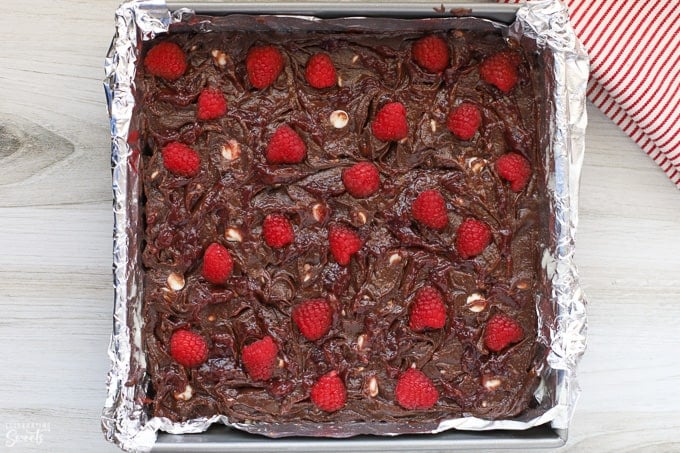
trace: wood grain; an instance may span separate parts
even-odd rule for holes
[[[112,225],[108,125],[102,86],[103,62],[113,31],[113,13],[119,0],[78,1],[74,0],[6,0],[0,31],[0,236],[0,377],[0,451],[118,451],[102,439],[99,417],[104,402],[112,305],[111,244]],[[568,445],[561,450],[572,452],[680,452],[680,337],[676,333],[680,313],[680,194],[653,163],[610,121],[591,106],[583,180],[577,254],[584,289],[589,299],[589,349],[580,366],[580,382],[583,392],[574,417]],[[42,426],[41,439],[18,439],[12,448],[7,443],[15,432]]]

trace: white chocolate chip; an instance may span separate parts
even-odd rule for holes
[[[193,388],[189,385],[187,384],[184,391],[182,392],[175,392],[174,395],[175,399],[185,401],[187,401],[192,398],[193,394]]]
[[[366,338],[366,334],[362,334],[358,336],[357,341],[357,349],[359,350],[363,350],[363,348]]]
[[[516,288],[522,290],[524,290],[528,288],[530,283],[525,280],[522,280],[516,283]]]
[[[314,219],[318,222],[320,222],[325,218],[326,214],[326,208],[323,204],[319,203],[316,203],[312,208],[312,212]]]
[[[157,179],[155,178],[159,175],[159,171],[157,170],[153,172],[150,177],[152,180]]]
[[[312,276],[312,274],[310,271],[312,267],[309,263],[305,263],[303,266],[304,275],[303,278],[303,282],[306,282],[310,280]]]
[[[481,405],[484,409],[485,408],[488,406],[488,402],[486,401],[482,401]]]
[[[466,303],[469,304],[473,303],[473,302],[485,298],[478,292],[472,292],[467,298]]]
[[[359,55],[354,55],[351,61],[353,65],[354,64],[359,60]]]
[[[225,237],[227,241],[234,242],[242,242],[243,238],[241,233],[238,229],[232,228],[230,228],[225,231]]]
[[[227,160],[231,161],[235,160],[239,158],[241,154],[241,147],[239,143],[235,140],[232,139],[227,141],[223,146],[222,144],[221,152],[222,156]]]
[[[393,253],[389,258],[389,264],[392,265],[400,263],[402,260],[402,258],[400,254],[398,253]]]
[[[215,50],[212,50],[211,54],[215,63],[220,66],[223,67],[226,65],[228,56],[223,52],[217,49],[213,49]]]
[[[481,172],[484,168],[486,166],[487,162],[486,160],[481,158],[474,157],[467,160],[467,164],[475,174],[477,174]]]
[[[168,287],[174,291],[178,291],[184,288],[185,284],[185,280],[183,275],[173,272],[168,275],[167,282]]]
[[[216,316],[214,314],[210,314],[209,316],[208,314],[207,320],[210,322],[214,322],[216,320]]]
[[[284,368],[285,366],[285,361],[283,359],[279,358],[278,361],[278,367],[280,368]]]
[[[358,222],[363,225],[366,224],[367,218],[365,213],[359,210],[357,214]]]
[[[501,379],[497,378],[491,378],[483,377],[482,382],[484,387],[489,390],[493,390],[499,387],[502,383]]]
[[[484,297],[480,293],[474,292],[469,295],[467,299],[466,304],[469,310],[475,313],[478,313],[482,311],[487,307],[488,303]]]
[[[348,123],[349,119],[349,115],[345,111],[341,110],[334,110],[330,115],[329,120],[332,126],[337,129],[341,129],[345,127]]]
[[[337,83],[339,87],[342,87],[343,85],[343,80],[341,76],[339,74],[338,76]]]
[[[379,388],[377,378],[373,375],[369,380],[368,388],[369,394],[372,398],[377,396],[379,392]]]
[[[436,132],[437,128],[436,120],[432,119],[430,121],[430,126],[431,130],[433,133]]]
[[[403,144],[407,142],[408,141],[408,137],[406,137],[400,140],[399,141],[398,143]]]

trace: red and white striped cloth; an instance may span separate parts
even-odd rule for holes
[[[680,0],[563,0],[569,9],[570,18],[576,33],[587,50],[591,60],[591,77],[587,92],[588,98],[610,118],[644,150],[661,168],[680,190]],[[515,3],[522,0],[499,0],[508,3]]]

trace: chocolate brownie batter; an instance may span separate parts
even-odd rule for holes
[[[142,145],[145,225],[143,252],[144,282],[142,342],[151,382],[150,405],[152,415],[180,421],[223,414],[233,423],[272,422],[318,423],[381,422],[426,423],[466,416],[494,419],[513,417],[531,407],[545,348],[537,339],[536,304],[548,297],[541,259],[548,240],[548,209],[544,187],[544,159],[537,142],[539,119],[536,59],[496,33],[455,29],[435,33],[449,43],[451,65],[440,75],[426,72],[412,60],[411,47],[423,32],[328,33],[316,32],[264,33],[252,32],[170,33],[146,44],[145,51],[159,41],[175,41],[187,55],[188,70],[176,81],[169,82],[137,69],[137,117]],[[406,410],[395,402],[395,387],[399,374],[411,366],[423,371],[440,391],[437,403],[428,410]],[[331,331],[316,342],[305,339],[291,320],[291,309],[303,300],[326,297],[334,310]],[[413,332],[409,327],[409,307],[417,290],[430,285],[442,293],[448,316],[444,328]],[[284,57],[284,70],[272,86],[259,91],[249,84],[244,59],[253,45],[275,45]],[[269,381],[252,381],[239,359],[242,347],[269,334],[279,347],[276,370]],[[518,84],[507,94],[480,79],[478,65],[485,57],[509,49],[520,57]],[[295,129],[307,145],[307,157],[301,164],[269,165],[264,157],[268,140],[282,123]],[[387,102],[402,102],[406,108],[410,134],[404,141],[383,143],[372,136],[370,124],[379,108]],[[208,344],[208,360],[194,369],[176,364],[168,351],[172,332],[185,328],[201,334]],[[465,260],[454,250],[455,230],[467,216],[485,221],[491,228],[493,240],[481,255]],[[439,231],[425,227],[412,219],[411,205],[418,192],[437,188],[446,200],[449,224]],[[487,320],[498,312],[515,318],[524,329],[524,339],[498,353],[486,350],[482,337]],[[341,178],[342,170],[359,161],[372,161],[380,171],[382,185],[376,194],[361,200],[346,193]],[[335,369],[347,387],[347,405],[335,413],[322,412],[310,400],[310,390],[317,378]],[[190,145],[201,157],[201,171],[193,178],[175,176],[163,167],[160,149],[173,140]],[[200,273],[205,248],[216,241],[226,247],[234,258],[234,273],[225,285],[209,284]],[[484,118],[477,134],[469,141],[459,140],[445,127],[448,112],[463,101],[476,104]],[[532,166],[531,180],[518,194],[495,173],[494,161],[511,150],[523,155]],[[328,228],[333,225],[350,226],[365,243],[347,267],[337,264],[328,248]],[[328,53],[337,69],[338,85],[320,90],[310,87],[303,76],[307,59],[319,50]],[[295,242],[281,250],[268,247],[260,234],[264,217],[273,213],[285,214],[294,226]],[[196,120],[196,101],[205,86],[220,88],[229,104],[226,116],[209,122]],[[348,115],[345,127],[334,121]]]

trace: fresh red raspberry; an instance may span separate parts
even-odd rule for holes
[[[497,314],[488,320],[484,333],[484,343],[487,349],[494,352],[499,352],[511,344],[517,343],[522,340],[524,336],[524,332],[520,324],[512,318],[504,314]]]
[[[304,302],[293,309],[292,314],[293,320],[304,337],[311,341],[317,340],[327,334],[330,329],[332,321],[332,309],[329,303],[324,299],[312,299]]]
[[[200,156],[190,147],[184,144],[177,142],[171,142],[164,147],[161,152],[164,167],[173,174],[185,177],[193,177],[199,172],[201,161]]]
[[[413,410],[417,410],[430,409],[438,400],[440,394],[430,379],[422,371],[412,368],[410,368],[400,376],[395,389],[396,399],[399,405],[406,409]]]
[[[214,88],[204,88],[201,92],[198,98],[197,117],[200,120],[209,120],[216,119],[223,116],[227,110],[227,102],[221,90]]]
[[[481,123],[482,118],[481,113],[475,105],[470,103],[462,103],[450,112],[447,119],[447,128],[458,138],[462,140],[470,140],[476,133]]]
[[[270,379],[273,373],[275,365],[277,361],[278,347],[270,335],[265,337],[242,348],[241,360],[247,372],[253,380],[266,380]]]
[[[286,125],[281,125],[275,132],[272,137],[266,150],[266,159],[271,164],[292,164],[302,162],[306,156],[306,145],[300,136],[290,127]]]
[[[363,243],[360,237],[352,230],[346,227],[340,226],[332,226],[329,231],[329,247],[331,252],[338,264],[345,266],[349,264],[351,257],[361,249]]]
[[[417,332],[422,331],[428,328],[437,329],[444,327],[446,320],[446,309],[440,293],[435,289],[431,287],[423,287],[416,295],[415,300],[411,307],[409,326],[412,330]]]
[[[523,190],[530,178],[532,173],[530,164],[523,156],[517,153],[511,152],[499,158],[496,163],[496,171],[500,177],[510,182],[510,187],[512,191],[519,192]]]
[[[468,218],[463,221],[456,232],[455,247],[457,251],[464,260],[481,254],[491,241],[492,237],[489,226],[483,222],[473,218]]]
[[[319,89],[331,87],[335,85],[337,81],[336,71],[330,56],[324,53],[317,53],[309,58],[305,71],[305,78],[310,86]]]
[[[312,387],[311,392],[311,401],[320,409],[327,412],[334,412],[344,407],[346,400],[346,389],[344,383],[335,370],[320,377]]]
[[[208,359],[208,349],[205,341],[202,336],[194,332],[187,330],[176,330],[173,334],[170,340],[170,353],[174,360],[181,365],[190,368],[197,367]]]
[[[178,80],[185,72],[187,68],[186,57],[184,51],[176,44],[168,41],[157,44],[149,50],[144,60],[144,64],[147,71],[151,74],[170,81]]]
[[[227,249],[219,243],[212,243],[206,250],[204,254],[203,263],[202,274],[207,281],[214,284],[224,284],[231,275],[233,268],[233,261]]]
[[[406,117],[406,110],[404,105],[399,102],[393,102],[385,105],[378,111],[371,126],[373,134],[378,140],[385,141],[398,141],[407,137],[408,133],[408,125]]]
[[[448,218],[445,200],[439,191],[433,189],[422,192],[414,201],[412,205],[412,214],[413,218],[426,226],[436,229],[443,229],[448,223]]]
[[[369,162],[360,162],[343,171],[342,176],[342,180],[347,192],[356,198],[364,198],[374,194],[380,188],[380,175],[376,166]]]
[[[289,220],[284,215],[278,214],[269,214],[264,220],[262,228],[262,233],[265,241],[270,247],[277,248],[282,248],[294,241],[294,232],[293,227]]]
[[[501,52],[486,58],[479,66],[479,74],[484,81],[495,86],[503,92],[508,93],[512,90],[518,81],[518,73],[517,69],[519,62],[518,56],[509,52]]]
[[[251,48],[246,58],[246,66],[248,77],[252,85],[258,89],[263,89],[269,86],[275,82],[283,69],[284,64],[283,57],[278,49],[272,46],[262,46]]]
[[[412,45],[412,55],[415,61],[419,66],[428,71],[434,73],[438,73],[443,71],[448,66],[450,57],[449,48],[445,40],[438,36],[431,35],[421,38]]]

